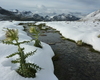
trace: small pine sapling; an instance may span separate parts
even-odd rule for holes
[[[34,47],[35,46],[41,48],[42,48],[40,40],[38,39],[40,35],[40,34],[39,30],[35,27],[33,27],[33,26],[29,28],[29,32],[33,34],[32,35],[35,39]]]
[[[36,50],[31,52],[29,52],[25,54],[24,52],[24,48],[21,48],[20,44],[31,42],[29,41],[18,42],[19,39],[18,34],[18,30],[16,29],[17,30],[13,29],[10,29],[6,28],[6,35],[5,33],[6,39],[2,40],[2,43],[6,44],[10,45],[8,44],[14,45],[18,47],[18,52],[16,52],[6,57],[8,58],[12,57],[16,55],[19,55],[19,59],[18,57],[17,59],[10,61],[15,64],[15,63],[19,63],[20,65],[18,69],[16,71],[18,74],[24,77],[26,77],[30,78],[31,77],[33,78],[37,75],[35,75],[37,71],[37,70],[41,70],[41,68],[35,64],[33,63],[28,63],[26,62],[26,58],[32,55],[36,52]]]

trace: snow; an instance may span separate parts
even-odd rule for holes
[[[95,21],[73,21],[75,22],[71,21],[72,22],[68,21],[67,22],[65,21],[60,22],[54,21],[56,22],[38,22],[37,24],[43,23],[47,23],[45,24],[47,25],[59,31],[60,31],[61,34],[66,38],[68,38],[75,41],[76,42],[80,40],[82,40],[83,43],[84,41],[84,43],[92,45],[92,46],[95,50],[100,51],[100,38],[98,38],[98,36],[100,33],[100,22],[98,21],[93,22]]]
[[[0,73],[3,73],[0,75],[0,79],[3,80],[58,80],[56,76],[55,76],[53,72],[54,70],[53,64],[51,59],[54,55],[54,54],[51,48],[48,44],[42,42],[43,49],[39,48],[33,46],[34,41],[26,44],[22,44],[21,47],[25,47],[24,53],[25,51],[25,53],[36,50],[37,49],[36,53],[32,56],[26,59],[28,63],[29,62],[36,63],[38,65],[43,68],[43,69],[37,72],[36,77],[37,78],[26,78],[22,77],[15,72],[15,69],[17,69],[19,65],[20,64],[12,64],[10,61],[19,56],[16,56],[12,58],[9,59],[5,58],[7,56],[12,53],[16,52],[17,51],[17,47],[12,45],[7,45],[0,43]],[[92,45],[92,46],[95,50],[100,51],[100,38],[98,38],[98,35],[100,35],[100,22],[98,21],[55,21],[51,22],[39,22],[36,24],[45,23],[49,26],[59,31],[65,37],[74,40],[76,42],[80,40],[82,40],[82,42]],[[28,36],[27,36],[25,32],[23,31],[23,27],[17,24],[20,23],[29,23],[29,21],[23,21],[25,22],[17,21],[10,22],[8,21],[1,21],[0,24],[1,24],[0,29],[0,40],[4,39],[5,33],[6,32],[2,31],[4,27],[12,28],[16,29],[16,27],[19,31],[19,36],[20,40],[18,41],[28,40],[32,38]]]
[[[90,20],[91,21],[100,20],[100,10],[96,10],[98,11],[95,11],[89,14],[85,17],[80,20]]]
[[[41,70],[36,73],[36,77],[34,78],[25,78],[19,75],[15,70],[16,69],[19,67],[19,64],[13,64],[12,65],[11,60],[13,60],[19,56],[15,56],[11,58],[6,58],[6,56],[15,52],[17,52],[17,47],[13,45],[8,45],[1,43],[0,44],[0,74],[1,72],[0,76],[0,80],[58,80],[56,76],[54,74],[54,69],[52,59],[51,59],[54,55],[54,53],[50,46],[47,44],[42,42],[43,49],[39,48],[33,46],[34,42],[34,41],[32,42],[23,44],[20,46],[25,48],[24,52],[26,53],[31,51],[35,51],[37,48],[37,50],[34,55],[31,56],[26,59],[28,61],[26,62],[31,62],[36,64],[42,68]],[[32,39],[30,38],[32,37],[27,36],[27,34],[23,31],[23,27],[17,24],[21,22],[19,21],[16,22],[16,21],[11,22],[7,21],[0,21],[1,26],[0,27],[0,40],[5,39],[5,34],[4,36],[5,32],[4,33],[3,28],[9,28],[18,29],[19,31],[19,41],[28,40]]]

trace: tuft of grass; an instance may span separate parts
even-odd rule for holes
[[[83,42],[81,46],[84,47],[82,46],[89,48],[89,51],[93,52],[100,53],[100,52],[94,49],[93,49],[92,45],[88,44],[87,44]]]
[[[100,34],[96,37],[100,38]]]
[[[75,43],[80,46],[83,44],[82,40],[79,40]]]
[[[68,39],[63,36],[59,37],[63,39],[63,40],[67,40]]]

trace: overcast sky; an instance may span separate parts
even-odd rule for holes
[[[3,8],[12,10],[10,9],[17,9],[21,11],[23,10],[35,12],[34,13],[38,12],[36,13],[41,12],[49,12],[47,13],[52,12],[56,12],[60,13],[61,11],[61,13],[72,12],[79,12],[86,13],[90,13],[92,12],[100,9],[100,0],[0,0],[0,6]]]

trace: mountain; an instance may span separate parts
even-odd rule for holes
[[[79,20],[84,20],[84,21],[88,20],[97,21],[95,20],[100,21],[100,10],[96,10],[98,11],[95,11],[89,14],[85,17]]]
[[[44,16],[49,16],[51,19],[54,15],[55,16],[59,14],[54,12],[52,13],[36,13],[39,14],[41,16],[46,17]]]
[[[43,21],[45,19],[43,17],[38,14],[34,14],[33,17],[34,21]]]
[[[69,12],[68,14],[74,15],[75,17],[82,18],[87,15],[85,13],[83,14],[80,12]]]
[[[13,12],[2,8],[1,6],[0,8],[0,20],[19,20],[20,18],[16,16]]]
[[[1,7],[0,8],[0,14],[4,15],[8,15],[8,16],[12,15],[12,12],[9,11],[4,9]]]
[[[52,17],[51,17],[47,15],[44,17],[45,22],[46,21],[51,21]]]
[[[67,14],[63,14],[65,13],[58,15],[53,17],[51,20],[56,21],[56,20],[59,21],[73,21],[81,19],[80,18],[73,16],[75,15]]]
[[[62,13],[64,14],[50,13],[33,13],[30,11],[22,11],[22,12],[16,9],[14,10],[9,10],[11,11],[2,8],[1,6],[0,9],[0,20],[14,20],[27,21],[25,20],[30,21],[73,21],[78,20],[81,18],[77,16],[76,16],[74,12],[74,14],[70,13],[71,14],[66,14]],[[80,13],[75,13],[78,14]]]
[[[11,19],[9,18],[13,15],[12,12],[9,11],[4,9],[1,7],[0,8],[0,20],[2,20]]]
[[[12,14],[13,13],[17,16],[29,18],[33,17],[33,13],[30,11],[24,11],[20,12],[19,10],[15,9],[16,10],[12,10]]]

